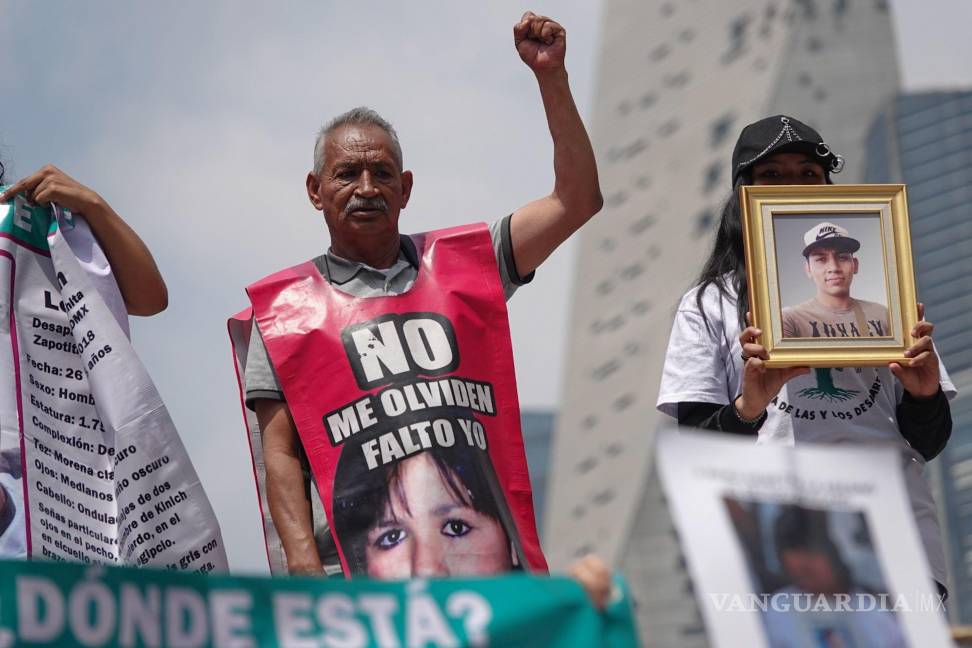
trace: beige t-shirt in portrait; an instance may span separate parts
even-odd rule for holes
[[[782,313],[782,338],[817,337],[882,337],[891,335],[889,323],[888,309],[883,305],[873,302],[853,299],[851,308],[837,310],[826,308],[815,299],[811,299],[800,304],[783,308]]]

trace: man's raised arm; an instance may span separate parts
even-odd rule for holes
[[[562,26],[546,17],[527,12],[514,27],[514,38],[518,54],[536,75],[554,147],[555,184],[552,194],[529,203],[515,211],[511,220],[511,240],[518,273],[524,277],[537,268],[556,248],[600,210],[603,202],[599,187],[595,158],[590,141],[571,94],[565,64],[566,32]]]

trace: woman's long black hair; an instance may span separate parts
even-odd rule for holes
[[[0,162],[0,184],[1,186],[4,182],[4,178],[5,168],[1,160]]]
[[[736,182],[732,194],[727,200],[723,207],[719,225],[711,251],[697,279],[696,303],[708,330],[710,324],[703,305],[703,297],[707,288],[711,285],[717,289],[721,297],[735,299],[737,316],[741,329],[746,327],[746,314],[749,309],[749,301],[742,221],[738,193],[739,186],[750,183],[747,173],[742,173]]]

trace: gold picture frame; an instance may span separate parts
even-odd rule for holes
[[[740,198],[752,321],[762,332],[760,340],[769,355],[768,367],[853,367],[884,365],[890,362],[910,363],[903,353],[913,343],[910,332],[917,322],[917,301],[905,185],[898,184],[881,185],[769,185],[740,187]],[[858,280],[864,268],[868,274]],[[858,296],[862,290],[869,299]]]

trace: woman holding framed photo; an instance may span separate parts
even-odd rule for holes
[[[918,322],[909,333],[914,343],[904,352],[911,364],[895,363],[877,367],[810,368],[806,367],[769,368],[765,364],[769,357],[760,339],[762,331],[747,325],[750,304],[738,187],[745,185],[830,185],[832,173],[840,172],[844,159],[835,154],[815,130],[793,118],[777,114],[744,127],[735,146],[732,159],[733,193],[725,204],[713,247],[694,287],[683,296],[677,311],[666,354],[657,408],[678,420],[679,424],[755,437],[758,443],[858,443],[895,444],[900,448],[906,485],[933,576],[944,596],[946,579],[945,559],[935,504],[923,473],[924,463],[941,452],[949,438],[952,425],[948,401],[956,392],[932,345],[933,324],[923,320],[923,306],[918,306]],[[834,303],[820,303],[821,308],[835,308]]]

